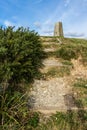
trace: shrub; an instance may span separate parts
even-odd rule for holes
[[[16,130],[25,130],[33,129],[30,127],[36,127],[38,121],[36,115],[35,117],[34,115],[35,119],[31,119],[32,124],[29,124],[28,120],[30,116],[30,113],[27,107],[27,102],[26,95],[24,95],[25,92],[23,87],[25,83],[29,83],[39,74],[40,76],[39,69],[42,65],[42,60],[44,56],[44,54],[40,39],[39,35],[33,31],[31,31],[27,28],[25,28],[21,27],[16,30],[15,31],[14,27],[2,28],[1,26],[0,31],[0,125],[1,125],[0,129],[5,130],[9,129]]]
[[[24,82],[26,81],[29,82],[38,74],[39,69],[42,65],[42,59],[44,55],[43,49],[41,44],[39,35],[33,31],[31,31],[27,28],[25,28],[21,27],[16,30],[14,30],[14,27],[9,27],[5,29],[1,28],[0,29],[0,83],[2,83],[2,82],[10,84],[10,86],[12,86],[17,83]]]

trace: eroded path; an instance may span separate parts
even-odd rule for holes
[[[48,114],[46,113],[55,113],[57,111],[66,111],[71,109],[75,109],[76,107],[74,101],[74,97],[72,93],[72,87],[70,85],[70,78],[69,76],[66,76],[62,77],[50,77],[48,80],[45,76],[45,79],[35,80],[33,86],[32,90],[31,91],[29,101],[30,107],[34,110],[40,111],[40,112]],[[43,73],[47,73],[49,69],[53,67],[56,68],[60,66],[63,66],[61,62],[53,56],[51,57],[49,57],[43,61],[43,65],[44,65],[43,69],[41,69],[42,74]],[[52,42],[50,37],[49,39],[45,39],[45,41],[43,41],[43,45],[48,44],[48,45],[52,45],[53,44],[53,40]],[[55,46],[51,48],[50,49],[51,46],[48,47],[50,48],[48,48],[43,49],[47,52],[52,51],[52,52],[56,50],[55,47]],[[56,44],[58,44],[57,42]]]

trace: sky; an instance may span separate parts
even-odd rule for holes
[[[38,35],[53,35],[54,27],[55,23],[61,21],[63,25],[64,36],[67,37],[74,37],[83,38],[87,38],[87,0],[0,0],[0,26],[6,26],[4,27],[11,26],[15,26],[16,28],[21,26],[30,28],[30,30],[34,30],[40,34]]]

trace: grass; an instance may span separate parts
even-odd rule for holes
[[[46,74],[45,73],[46,77],[61,77],[65,76],[70,75],[70,67],[66,66],[61,66],[57,67],[54,67],[50,68]]]
[[[46,52],[46,58],[49,57],[55,57],[56,59],[56,51],[52,52]]]
[[[63,60],[60,62],[64,65],[71,66],[73,69],[73,63],[71,61],[67,60]]]
[[[60,112],[56,112],[58,113],[54,114],[49,118],[48,118],[46,122],[44,121],[41,123],[39,125],[36,130],[87,130],[87,111],[84,110],[84,107],[87,107],[87,80],[85,79],[77,79],[79,80],[75,80],[73,84],[73,91],[77,93],[77,96],[75,100],[76,106],[79,108],[83,108],[83,110],[78,109],[77,111],[70,111],[72,110],[65,112],[67,113]],[[62,45],[58,45],[57,51],[53,53],[47,53],[48,56],[55,56],[60,59],[60,60],[63,65],[63,66],[58,67],[54,67],[50,68],[46,74],[47,77],[61,77],[65,76],[70,75],[70,71],[72,67],[73,69],[73,65],[71,61],[73,59],[77,59],[80,55],[82,58],[81,62],[82,60],[83,65],[87,65],[87,40],[82,39],[68,38],[64,38],[62,37],[61,39],[63,44]],[[46,45],[43,47],[51,47],[51,45]]]
[[[68,45],[62,45],[56,52],[56,56],[59,58],[61,58],[65,60],[70,60],[74,58],[74,59],[78,58],[78,53],[75,46],[73,44],[72,46],[67,44]]]
[[[79,79],[72,85],[74,86],[73,90],[77,93],[78,97],[77,95],[77,100],[80,100],[82,102],[83,106],[83,107],[87,107],[87,80],[83,79]]]
[[[76,39],[72,38],[71,39],[67,38],[63,38],[62,41],[64,44],[63,44],[57,49],[56,53],[56,57],[66,60],[77,59],[80,55],[82,57],[82,61],[83,65],[87,65],[87,40],[80,39]]]
[[[87,129],[87,111],[81,110],[79,110],[76,112],[70,110],[70,111],[65,112],[67,113],[60,112],[56,112],[56,114],[53,114],[46,122],[42,122],[36,130],[87,130],[86,127]]]

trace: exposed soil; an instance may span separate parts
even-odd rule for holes
[[[74,68],[71,72],[71,76],[61,77],[58,78],[58,77],[42,80],[44,79],[36,80],[34,82],[33,87],[30,94],[29,101],[29,107],[34,110],[40,111],[42,113],[46,113],[44,114],[51,113],[55,113],[57,111],[65,111],[73,109],[77,109],[76,105],[75,104],[75,100],[74,95],[72,91],[71,82],[77,77],[82,77],[80,76],[87,77],[87,72],[86,68],[81,65],[79,60],[72,60],[73,66],[74,64]],[[46,73],[49,69],[49,68],[53,67],[62,66],[62,64],[59,60],[54,57],[49,57],[43,61],[43,65],[44,65],[43,69],[41,69],[42,74],[43,73]],[[53,44],[52,39],[53,38],[45,38],[45,41],[43,43],[43,44],[45,43],[49,44]],[[46,52],[53,51],[51,52],[55,51],[55,48],[45,48],[45,49]],[[44,39],[43,37],[42,40],[44,40]]]

